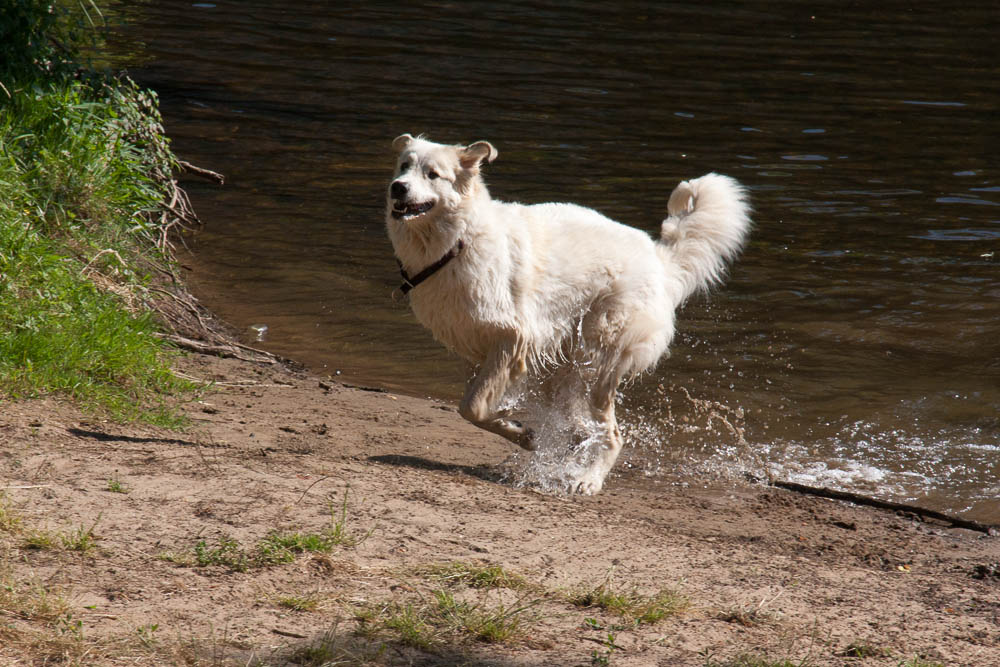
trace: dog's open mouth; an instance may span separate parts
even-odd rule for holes
[[[410,218],[415,217],[427,212],[434,206],[434,202],[413,203],[409,203],[399,200],[393,201],[392,217],[396,219]]]

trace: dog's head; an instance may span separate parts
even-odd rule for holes
[[[393,148],[398,153],[395,175],[388,189],[387,202],[388,215],[394,220],[409,223],[432,219],[444,211],[453,210],[482,183],[479,174],[481,164],[493,161],[497,156],[497,151],[489,142],[479,141],[467,146],[442,145],[404,133],[393,141]]]

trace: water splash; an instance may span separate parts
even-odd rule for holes
[[[651,411],[647,399],[634,404],[627,398],[629,391],[616,396],[616,409],[624,446],[621,458],[611,475],[657,480],[679,475],[686,478],[743,480],[766,475],[767,449],[756,446],[747,439],[747,419],[743,407],[696,396],[684,386],[658,384],[655,390],[660,399]],[[590,467],[603,441],[603,426],[591,417],[586,398],[590,387],[586,379],[576,376],[575,381],[565,383],[551,396],[541,389],[546,384],[537,378],[525,380],[506,398],[502,408],[535,429],[536,452],[515,452],[501,467],[501,475],[506,483],[550,493],[565,493]]]
[[[546,383],[538,381],[524,381],[505,400],[501,407],[531,426],[535,432],[535,452],[517,452],[501,465],[503,481],[517,487],[533,488],[548,493],[566,493],[591,468],[604,438],[604,427],[591,417],[587,401],[590,385],[579,373],[575,373],[550,393],[545,392]]]
[[[621,467],[623,472],[654,478],[677,475],[695,479],[719,479],[740,480],[761,475],[765,465],[761,450],[747,439],[747,415],[741,406],[695,396],[684,386],[658,384],[655,392],[661,398],[656,410],[625,407],[620,410],[620,425],[626,445]]]

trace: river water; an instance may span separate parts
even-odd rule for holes
[[[404,131],[451,143],[490,139],[501,155],[486,173],[494,197],[525,202],[574,201],[652,233],[658,229],[670,190],[680,180],[719,170],[749,186],[754,206],[755,233],[725,287],[682,308],[671,358],[623,391],[620,415],[629,445],[617,475],[619,484],[654,484],[668,471],[691,479],[750,473],[861,492],[1000,522],[1000,210],[998,17],[993,3],[860,3],[753,0],[739,3],[449,2],[132,2],[118,7],[126,21],[115,39],[136,79],[160,92],[167,131],[183,159],[227,174],[225,187],[185,181],[207,229],[194,242],[192,284],[206,304],[238,327],[268,326],[262,346],[343,380],[454,400],[462,394],[464,368],[389,297],[399,278],[382,222],[383,198],[393,161],[389,142]]]

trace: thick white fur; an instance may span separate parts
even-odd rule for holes
[[[728,261],[739,252],[750,226],[746,192],[735,180],[715,173],[680,183],[671,194],[658,241],[587,208],[565,203],[526,205],[493,200],[480,175],[480,167],[498,156],[495,147],[483,141],[466,146],[441,145],[406,134],[393,141],[398,155],[396,173],[387,197],[386,224],[397,257],[411,277],[438,260],[461,240],[465,249],[437,273],[409,293],[414,316],[440,341],[477,367],[459,409],[463,417],[528,449],[533,449],[532,429],[511,419],[498,407],[509,384],[530,368],[546,369],[550,384],[568,386],[570,376],[588,391],[587,403],[601,434],[589,467],[573,484],[573,492],[597,494],[618,456],[622,445],[614,414],[615,391],[621,380],[651,369],[666,352],[674,333],[674,310],[694,292],[721,281]]]

